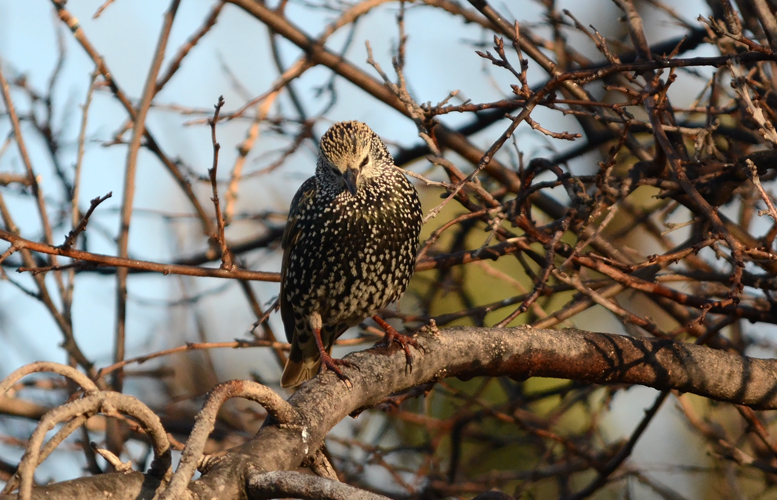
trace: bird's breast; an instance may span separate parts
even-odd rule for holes
[[[301,220],[302,227],[301,236],[291,253],[288,274],[294,285],[287,288],[289,301],[305,312],[317,309],[327,324],[342,323],[355,324],[397,299],[405,290],[414,267],[418,241],[418,224],[410,224],[401,214],[402,200],[393,199],[390,193],[373,192],[365,196],[339,195],[313,214],[307,214]]]

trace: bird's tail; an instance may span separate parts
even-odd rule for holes
[[[282,376],[280,384],[283,388],[298,386],[314,377],[318,372],[320,368],[321,362],[320,356],[317,355],[313,357],[305,357],[299,356],[300,361],[295,361],[293,355],[288,358]],[[292,349],[292,355],[295,348],[293,344]]]
[[[294,339],[291,343],[291,349],[281,379],[281,387],[295,387],[315,377],[319,372],[321,364],[321,357],[317,346],[313,334],[302,336],[307,339],[303,344],[295,332]],[[327,354],[331,355],[332,348],[336,338],[340,336],[347,328],[346,324],[332,327],[325,326],[321,331],[322,342],[326,350]]]

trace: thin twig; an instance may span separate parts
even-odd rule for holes
[[[211,183],[213,195],[212,199],[217,223],[217,232],[214,236],[221,249],[221,257],[222,261],[221,268],[227,270],[232,270],[234,267],[233,259],[228,247],[224,233],[224,218],[220,208],[220,203],[218,193],[217,177],[218,157],[220,146],[216,139],[216,125],[218,121],[219,113],[225,102],[222,95],[220,96],[215,106],[214,116],[209,122],[211,130],[213,150],[213,162],[212,166],[208,171]]]
[[[90,217],[97,206],[112,196],[112,192],[110,192],[102,197],[98,197],[91,200],[89,209],[78,224],[68,234],[60,248],[67,250],[72,246],[79,234],[85,230]]]
[[[265,281],[280,282],[280,273],[251,271],[240,269],[228,270],[176,264],[165,264],[128,258],[117,257],[72,249],[64,249],[25,239],[11,232],[0,229],[0,240],[4,240],[16,245],[16,249],[24,249],[47,254],[60,255],[97,264],[103,266],[132,269],[169,274],[179,274],[193,276],[226,278]]]

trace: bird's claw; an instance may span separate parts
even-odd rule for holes
[[[412,346],[425,353],[425,350],[414,338],[400,333],[383,320],[377,321],[377,318],[376,321],[385,330],[385,337],[375,345],[389,347],[395,342],[401,346],[405,353],[406,363],[412,373],[412,367],[413,357],[409,347]]]
[[[335,373],[342,382],[343,382],[350,390],[353,386],[350,380],[337,366],[342,366],[359,370],[357,365],[349,361],[332,357],[324,352],[321,357],[321,364],[320,373],[324,373],[328,369]]]

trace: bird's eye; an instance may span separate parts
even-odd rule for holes
[[[360,164],[359,168],[364,168],[368,164],[369,158],[370,157],[365,157]]]

